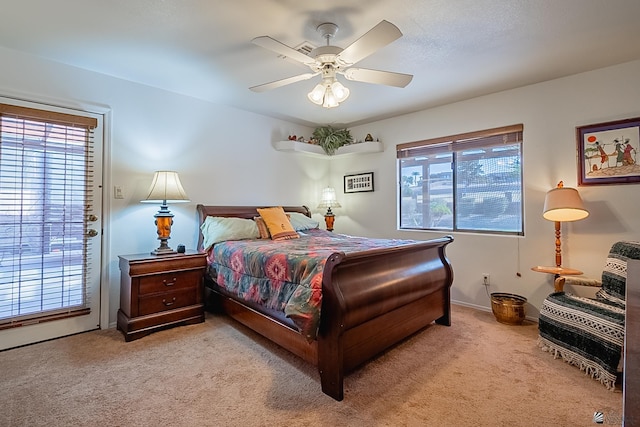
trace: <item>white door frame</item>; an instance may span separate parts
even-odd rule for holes
[[[101,245],[99,273],[99,310],[97,327],[104,329],[109,328],[109,289],[110,277],[108,268],[110,248],[109,230],[110,210],[110,185],[111,155],[112,109],[106,106],[76,101],[49,98],[37,95],[21,93],[6,89],[0,88],[0,97],[11,101],[26,102],[47,105],[102,116],[102,148],[100,170],[100,176],[94,177],[102,182],[101,189]],[[5,330],[0,332],[11,342],[15,342],[17,346],[26,345],[61,336],[83,332],[79,326],[79,317],[73,317],[55,321],[23,326]]]

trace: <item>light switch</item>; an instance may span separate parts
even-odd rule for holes
[[[121,186],[114,186],[114,198],[117,199],[124,199],[123,190]]]

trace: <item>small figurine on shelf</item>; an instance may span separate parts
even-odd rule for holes
[[[288,138],[288,140],[291,140],[296,141],[297,139],[296,135],[289,135]]]
[[[373,138],[371,134],[369,133],[368,133],[365,138],[365,142],[369,142],[373,141]]]
[[[301,136],[297,138],[297,141],[301,142],[305,142],[305,140],[303,136]]]

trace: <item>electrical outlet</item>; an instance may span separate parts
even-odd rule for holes
[[[483,286],[489,286],[490,284],[490,275],[488,274],[483,274],[482,277],[482,282]]]

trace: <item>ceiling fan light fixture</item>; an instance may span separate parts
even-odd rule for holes
[[[350,91],[334,78],[332,82],[325,80],[321,83],[315,86],[313,90],[307,94],[308,99],[315,104],[323,106],[325,108],[333,108],[339,106],[339,103],[347,99],[349,95]]]
[[[332,91],[336,98],[336,102],[341,102],[345,101],[348,97],[350,93],[349,89],[344,86],[338,81],[336,80],[330,86]]]
[[[312,91],[308,93],[308,97],[311,102],[318,105],[322,105],[323,103],[324,98],[325,94],[325,86],[321,84],[317,84]]]
[[[325,96],[324,97],[324,101],[322,105],[325,108],[333,108],[339,106],[339,104],[330,86],[326,88]]]

